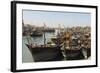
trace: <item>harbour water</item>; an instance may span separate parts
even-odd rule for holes
[[[27,38],[26,36],[23,36],[22,41],[23,41],[22,44],[22,61],[23,63],[34,62],[33,58],[32,57],[31,53],[27,46],[24,44],[27,44],[28,43]],[[34,43],[38,45],[40,45],[44,44],[44,37],[42,36],[38,36],[40,37],[30,37],[30,41],[29,39],[30,43]],[[56,34],[53,32],[46,32],[45,34],[46,42],[50,41],[50,38],[54,36]]]

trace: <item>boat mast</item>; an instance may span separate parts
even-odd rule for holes
[[[44,30],[44,46],[46,43],[45,32],[46,24],[44,22],[43,32]]]
[[[61,33],[60,35],[61,31],[61,28],[59,23],[58,25],[58,29],[57,36],[58,42],[57,40],[58,43],[57,44],[58,48],[60,46],[60,42],[61,36],[60,38]]]
[[[64,60],[67,60],[66,49],[66,44],[67,46],[66,41],[68,40],[63,40],[63,52]],[[63,28],[64,30],[63,31],[65,39],[66,37],[66,28],[63,24]]]

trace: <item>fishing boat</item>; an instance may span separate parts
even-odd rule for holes
[[[33,43],[29,43],[29,40],[27,39],[28,40],[28,44],[25,45],[28,47],[33,57],[33,59],[35,62],[44,62],[44,61],[61,61],[64,58],[63,55],[62,56],[61,49],[60,49],[60,46],[57,46],[57,45],[52,45],[52,42],[51,45],[50,44],[49,45],[46,43],[46,36],[45,36],[45,31],[43,32],[44,44],[43,45],[37,45]],[[45,26],[45,25],[44,25]],[[44,28],[45,28],[45,27]]]
[[[39,30],[34,30],[31,34],[32,37],[38,37],[43,35],[43,32]]]
[[[35,62],[39,62],[48,61],[59,61],[63,59],[63,56],[59,47],[55,46],[43,46],[45,45],[38,46],[34,46],[27,44],[26,45],[29,49],[32,55]]]
[[[87,59],[88,57],[90,57],[90,52],[91,52],[91,50],[90,47],[86,47],[86,46],[89,46],[88,42],[89,43],[89,41],[86,41],[88,39],[86,35],[86,40],[85,40],[82,42],[82,40],[79,39],[79,38],[73,35],[72,35],[73,33],[70,32],[65,32],[64,36],[63,36],[64,45],[63,46],[64,46],[65,55],[66,55],[65,57],[66,57],[67,60],[80,60],[80,59]],[[77,35],[79,35],[77,34]],[[84,41],[85,41],[85,42]],[[83,45],[84,44],[84,45]]]
[[[85,33],[84,36],[83,43],[84,41],[83,46],[85,48],[87,49],[85,49],[87,53],[87,57],[90,57],[91,55],[91,34],[89,33]]]

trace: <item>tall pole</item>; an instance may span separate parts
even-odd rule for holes
[[[44,46],[46,43],[45,32],[45,28],[46,26],[44,22],[44,28],[43,26],[44,30],[43,28],[44,32]]]

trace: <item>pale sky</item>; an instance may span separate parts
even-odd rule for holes
[[[63,26],[64,24],[65,27],[80,26],[90,26],[91,24],[91,14],[89,13],[84,13],[70,12],[58,12],[54,11],[56,12],[52,11],[42,11],[28,10],[23,10],[23,18],[24,24],[28,24],[32,25],[43,26],[44,24],[44,23],[49,27],[58,27],[58,24],[61,24]]]

